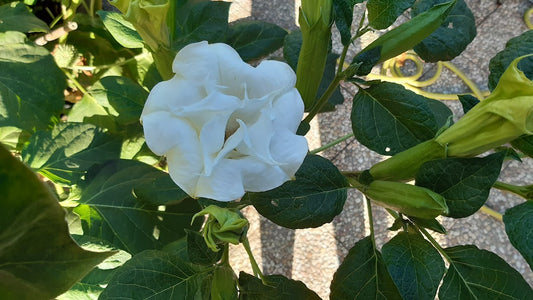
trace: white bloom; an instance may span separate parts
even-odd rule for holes
[[[276,61],[264,61],[255,68],[243,62],[236,51],[226,44],[210,44],[201,42],[186,46],[176,55],[173,64],[174,77],[155,86],[150,93],[141,116],[147,145],[157,155],[166,155],[171,178],[191,197],[204,197],[222,201],[236,200],[244,195],[245,191],[259,192],[269,190],[279,186],[293,177],[308,152],[306,138],[295,134],[303,115],[304,105],[295,87],[296,77],[293,71],[287,64]]]

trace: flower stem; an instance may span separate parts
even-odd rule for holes
[[[246,251],[249,258],[254,275],[255,276],[259,276],[259,277],[262,281],[264,285],[268,285],[266,279],[263,274],[254,257],[250,247],[249,242],[247,238],[246,237],[242,243],[242,244]]]
[[[315,154],[330,148],[350,138],[354,136],[354,134],[352,133],[350,133],[335,140],[329,143],[311,151],[310,152],[311,154]]]
[[[485,205],[483,205],[480,209],[480,211],[496,219],[501,222],[503,222],[503,218],[502,214],[492,209]]]
[[[326,91],[314,105],[309,113],[303,121],[309,124],[312,119],[319,113],[326,104],[329,99],[343,78],[339,76],[335,76],[334,80],[331,82]]]
[[[430,242],[446,260],[450,263],[452,263],[452,261],[451,259],[444,250],[439,244],[431,235],[428,231],[423,228],[418,226],[418,225],[413,224],[415,229],[424,235]]]
[[[224,250],[223,255],[220,262],[221,265],[225,265],[229,266],[229,243],[226,243],[224,246]]]
[[[370,199],[369,198],[365,196],[366,203],[368,212],[369,224],[370,231],[370,235],[372,242],[375,248],[375,241],[374,228],[372,211]]]
[[[498,181],[494,183],[493,187],[500,190],[505,191],[507,191],[515,194],[528,200],[531,200],[528,194],[531,190],[533,186],[518,186]]]

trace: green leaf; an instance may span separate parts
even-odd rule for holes
[[[481,250],[472,245],[458,246],[444,249],[451,260],[449,268],[444,278],[438,294],[440,299],[533,299],[533,290],[518,272],[510,266],[502,259],[495,254],[486,250]]]
[[[531,267],[533,269],[533,231],[530,229],[533,228],[533,202],[529,201],[506,210],[506,211],[503,217],[503,221],[505,225],[505,229],[511,243],[522,255]]]
[[[301,30],[295,30],[286,35],[284,42],[283,51],[283,56],[286,61],[291,67],[295,72],[296,70],[303,39]]]
[[[201,2],[194,3],[184,18],[176,20],[176,28],[175,32],[176,38],[172,43],[172,48],[175,50],[179,50],[188,44],[205,40],[212,43],[223,41],[228,29],[228,20],[230,3],[221,1],[199,1]]]
[[[209,297],[210,293],[209,288],[212,276],[213,267],[201,267],[184,260],[179,256],[175,254],[163,251],[151,250],[147,250],[136,255],[117,271],[111,279],[108,285],[99,298],[103,300],[111,299],[205,299]]]
[[[434,300],[440,282],[446,270],[444,262],[438,251],[427,241],[421,235],[404,232],[401,232],[382,247],[383,260],[387,266],[388,270],[400,293],[404,299],[423,299]]]
[[[412,6],[415,0],[401,0],[397,1],[383,0],[369,0],[367,3],[368,19],[369,25],[375,29],[385,29],[392,25],[397,18],[406,10]]]
[[[248,299],[253,300],[264,300],[287,299],[295,299],[320,300],[320,297],[314,292],[306,287],[306,285],[302,282],[289,279],[281,275],[273,275],[265,276],[268,286],[264,285],[260,279],[244,272],[240,272],[239,277],[240,299],[244,300]]]
[[[522,152],[528,156],[533,158],[533,135],[526,135],[512,141],[511,142],[512,147]]]
[[[283,46],[284,40],[287,34],[286,30],[274,24],[260,21],[243,21],[229,27],[228,34],[226,38],[226,43],[236,50],[244,61],[249,61],[258,59],[267,55],[275,51]]]
[[[372,55],[369,57],[380,57],[374,64],[385,61],[402,53],[412,48],[427,37],[441,25],[457,0],[453,0],[436,6],[424,12],[386,33],[373,42],[360,52],[353,60],[353,62],[364,62],[363,57],[370,51],[377,49],[379,50],[379,55]],[[371,66],[365,66],[365,70],[371,71]],[[358,75],[366,75],[369,73],[358,73]]]
[[[24,142],[31,136],[28,132],[25,132],[20,129],[16,127],[6,126],[8,127],[0,127],[0,141],[8,150],[13,151],[18,150],[22,147]]]
[[[365,0],[333,0],[334,17],[334,21],[336,26],[340,33],[341,37],[342,45],[346,46],[350,43],[351,37],[351,27],[353,19],[353,11],[355,4],[363,2]]]
[[[73,123],[59,123],[51,132],[47,131],[41,131],[37,132],[31,137],[28,145],[23,149],[22,153],[23,161],[31,167],[34,171],[42,174],[57,183],[72,184],[78,181],[92,165],[119,158],[121,144],[119,140],[103,132],[103,130],[91,124]]]
[[[24,4],[20,2],[12,2],[7,4],[0,6],[0,32],[17,31],[26,33],[43,32],[47,32],[50,30],[46,23],[41,20],[32,14]]]
[[[360,89],[354,98],[351,117],[353,133],[359,142],[375,152],[385,155],[393,155],[434,137],[439,128],[433,112],[426,98],[407,90],[400,85],[384,82],[373,85],[366,89]]]
[[[234,299],[238,299],[238,291],[237,289],[238,281],[234,272],[231,266],[222,264],[215,267],[213,274],[211,289],[211,300],[219,300]]]
[[[453,114],[449,107],[441,101],[432,99],[426,98],[427,104],[428,102],[429,107],[433,113],[437,126],[440,130],[444,125],[445,127],[448,123],[449,118],[453,116]]]
[[[438,221],[435,219],[425,219],[413,217],[409,217],[410,220],[415,224],[422,227],[429,229],[438,233],[445,234],[446,234],[446,230],[444,226]]]
[[[463,111],[465,114],[476,105],[480,102],[476,97],[471,95],[466,94],[464,95],[458,95],[458,97],[462,105]]]
[[[514,59],[515,59],[521,56],[533,53],[533,30],[528,30],[519,36],[511,39],[506,44],[505,49],[500,52],[490,60],[489,67],[490,72],[488,80],[488,86],[491,91],[495,89],[502,75]],[[533,78],[533,57],[528,57],[523,59],[522,59],[518,65],[519,67],[529,79]]]
[[[132,24],[124,18],[124,17],[121,13],[106,11],[98,11],[97,13],[100,17],[107,30],[108,30],[118,43],[127,48],[143,48],[143,41],[141,37]]]
[[[0,263],[0,294],[3,299],[51,299],[64,292],[93,268],[112,253],[108,252],[95,253],[83,250],[71,239],[65,219],[65,211],[58,203],[57,199],[29,168],[25,166],[4,148],[0,145],[0,189],[3,195],[0,199]]]
[[[458,0],[457,2],[440,27],[412,49],[426,62],[448,61],[454,58],[464,51],[477,34],[474,16],[464,0]],[[446,2],[446,0],[424,0],[416,2],[411,11],[411,15],[414,17],[432,8],[434,6]]]
[[[502,163],[505,156],[505,152],[500,152],[481,158],[450,158],[430,161],[423,164],[416,175],[416,185],[428,188],[440,194],[444,197],[449,208],[449,217],[458,218],[466,217],[471,215],[481,208],[488,198],[490,189],[497,179],[500,173]]]
[[[125,160],[118,160],[109,162],[100,169],[90,169],[86,176],[88,183],[82,190],[79,202],[83,204],[75,208],[75,212],[81,216],[84,234],[102,239],[132,254],[148,249],[159,249],[171,242],[185,235],[184,228],[199,228],[199,221],[190,226],[192,216],[201,209],[194,199],[188,198],[184,192],[175,185],[170,186],[170,179],[168,174],[153,167],[137,161]],[[164,209],[157,209],[162,204],[167,204]]]
[[[380,253],[376,250],[371,237],[365,237],[359,241],[352,247],[334,275],[330,288],[331,290],[330,299],[378,299],[383,300],[402,299],[396,286],[387,270],[387,268]]]
[[[329,222],[342,211],[347,195],[348,181],[331,162],[319,155],[308,155],[295,175],[295,180],[288,181],[278,188],[266,192],[256,193],[248,193],[245,197],[250,200],[259,213],[273,222],[281,226],[292,229],[318,227]]]
[[[196,231],[186,230],[187,240],[187,249],[189,260],[193,263],[203,265],[212,265],[219,261],[222,257],[223,251],[214,252],[207,246],[204,237],[200,233]]]
[[[0,33],[0,126],[13,126],[28,131],[36,129],[44,129],[50,124],[53,117],[59,114],[64,104],[64,96],[63,92],[66,87],[66,83],[63,73],[56,65],[53,58],[45,48],[37,46],[27,40],[24,34],[17,32]]]

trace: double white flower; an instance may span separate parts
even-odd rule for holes
[[[231,201],[242,197],[246,191],[258,192],[272,189],[291,179],[303,161],[308,150],[306,139],[295,134],[303,115],[304,105],[295,87],[296,77],[292,69],[285,63],[274,61],[264,61],[255,68],[243,62],[236,51],[226,44],[211,44],[201,42],[186,46],[176,56],[173,63],[174,78],[160,82],[151,91],[141,116],[147,145],[157,155],[166,155],[171,178],[191,197],[204,197],[222,201]]]

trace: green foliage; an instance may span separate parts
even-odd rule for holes
[[[228,33],[226,39],[226,43],[236,50],[244,61],[249,61],[258,59],[271,53],[283,46],[284,41],[287,31],[276,25],[264,22],[256,21],[248,21],[246,22],[240,22],[229,27]]]
[[[69,184],[73,184],[80,180],[85,173],[92,165],[119,158],[121,144],[119,140],[107,134],[101,129],[91,124],[73,123],[61,123],[54,127],[52,131],[41,131],[37,132],[30,138],[29,142],[22,152],[23,161],[31,167],[34,171],[42,174],[57,183]]]
[[[430,300],[434,299],[440,282],[445,272],[445,267],[444,262],[436,249],[420,235],[406,232],[401,232],[382,247],[383,258],[391,276],[404,300],[405,299],[426,299]]]
[[[477,211],[486,201],[489,195],[490,189],[499,176],[502,163],[505,156],[505,152],[499,152],[483,158],[451,158],[429,161],[422,165],[416,177],[416,184],[430,189],[440,194],[445,197],[449,210],[448,217],[459,218],[471,215]]]
[[[188,256],[191,262],[196,264],[205,265],[211,265],[215,263],[221,259],[223,253],[222,251],[214,252],[207,246],[203,236],[199,233],[195,231],[191,230],[186,230],[187,242],[187,250]]]
[[[109,162],[100,168],[92,168],[86,176],[87,182],[83,188],[79,201],[82,205],[75,208],[75,212],[81,216],[84,234],[105,240],[113,245],[130,253],[135,254],[148,249],[160,249],[167,244],[185,235],[184,228],[191,228],[191,222],[192,216],[201,209],[196,201],[190,198],[172,182],[168,174],[148,165],[133,160],[118,160]],[[164,210],[158,210],[158,206],[167,204]],[[199,224],[195,222],[192,228],[198,228]]]
[[[392,25],[397,18],[406,10],[412,6],[415,0],[402,0],[398,1],[378,0],[370,0],[367,2],[368,18],[369,26],[370,26],[376,29],[385,29]]]
[[[215,1],[200,1],[193,4],[189,11],[181,18],[176,20],[175,38],[172,42],[172,48],[178,50],[191,43],[198,42],[205,40],[212,42],[220,42],[224,40],[228,26],[229,2]]]
[[[475,19],[471,11],[464,0],[458,0],[449,14],[439,27],[429,36],[413,48],[420,57],[427,62],[447,61],[451,60],[463,52],[470,42],[473,40],[477,33],[475,23]],[[425,0],[421,1],[416,1],[416,3],[411,11],[411,15],[414,17],[430,9],[435,5],[446,2],[446,0]]]
[[[440,127],[426,98],[407,90],[400,85],[383,82],[372,85],[368,88],[359,90],[353,100],[351,120],[353,132],[358,141],[375,152],[386,155],[393,155],[434,137]]]
[[[19,2],[12,2],[7,4],[0,6],[0,20],[3,22],[0,22],[0,32],[15,31],[31,33],[36,32],[48,32],[49,28],[46,23],[34,16],[23,3]]]
[[[363,2],[365,0],[333,0],[334,18],[335,24],[341,35],[341,40],[343,45],[345,46],[349,45],[351,38],[351,27],[353,19],[353,10],[355,4]]]
[[[262,283],[261,279],[258,278],[243,272],[239,273],[239,287],[241,293],[239,299],[246,300],[246,299],[255,300],[293,299],[298,299],[319,300],[320,298],[316,293],[311,290],[309,290],[303,282],[289,279],[281,275],[275,275],[265,276],[266,285]]]
[[[462,105],[463,111],[465,113],[466,113],[472,108],[480,102],[477,98],[471,95],[459,95],[458,97]]]
[[[315,155],[308,155],[295,175],[295,180],[289,181],[277,188],[266,192],[256,193],[248,193],[246,197],[250,200],[260,214],[277,224],[291,229],[317,227],[329,222],[342,211],[347,195],[348,182],[333,164],[326,159]]]
[[[490,74],[488,80],[488,86],[491,91],[495,89],[502,75],[514,59],[524,55],[530,54],[533,46],[533,30],[529,30],[517,37],[510,39],[506,44],[505,49],[500,52],[490,60],[489,66]],[[518,66],[524,72],[529,79],[533,78],[533,59],[529,57],[522,60]]]
[[[114,12],[103,11],[99,11],[98,14],[101,18],[103,23],[108,31],[115,39],[119,43],[123,46],[127,48],[143,48],[143,43],[142,39],[133,26],[130,22],[126,20],[122,14]]]
[[[352,64],[363,63],[369,58],[364,54],[375,49],[379,49],[379,55],[372,55],[372,57],[376,56],[380,58],[374,63],[379,63],[396,56],[412,48],[427,37],[441,25],[452,9],[457,0],[454,0],[435,6],[411,19],[411,20],[391,30],[380,37],[365,48],[353,59]],[[365,72],[359,72],[358,75],[366,75],[370,72],[371,68],[365,68]]]
[[[533,202],[529,201],[511,208],[506,211],[503,217],[506,232],[512,244],[522,255],[531,267],[533,268],[533,232],[531,229],[533,225]]]
[[[520,274],[499,257],[495,254],[485,250],[481,250],[474,246],[458,246],[445,249],[445,253],[450,259],[450,265],[439,290],[439,299],[493,299],[497,298],[518,299],[528,299],[533,297],[533,291]]]
[[[335,299],[402,299],[400,294],[388,271],[382,256],[380,252],[375,249],[375,245],[371,237],[367,237],[357,242],[350,250],[348,254],[344,259],[334,276],[331,286],[331,291],[330,298]]]
[[[108,252],[95,253],[83,250],[69,236],[64,210],[59,206],[57,199],[32,171],[11,155],[4,147],[0,145],[0,188],[4,194],[0,201],[0,273],[0,293],[3,299],[46,299],[53,298],[65,291],[88,272],[112,253]]]
[[[13,126],[28,131],[33,131],[37,129],[44,129],[51,124],[52,120],[56,118],[63,106],[63,91],[66,87],[65,78],[61,71],[56,65],[51,55],[45,48],[37,46],[27,40],[21,32],[11,32],[0,33],[0,126]]]
[[[99,299],[117,299],[121,298],[134,299],[144,299],[153,297],[159,299],[206,299],[210,293],[210,286],[213,268],[212,266],[207,267],[192,264],[181,256],[174,253],[156,250],[146,250],[136,255],[117,271],[113,276],[104,292],[100,295]]]

